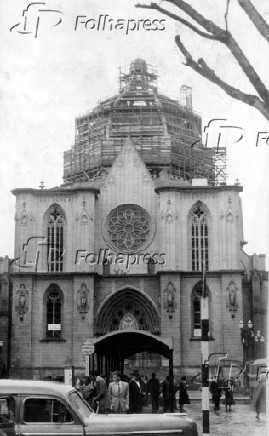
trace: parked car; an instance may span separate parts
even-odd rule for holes
[[[0,380],[0,435],[15,436],[59,435],[63,436],[76,435],[86,436],[91,435],[130,435],[135,436],[143,434],[158,435],[179,435],[198,436],[196,423],[185,414],[171,414],[153,415],[149,414],[133,415],[122,415],[118,414],[100,415],[94,413],[75,388],[59,382],[17,380]]]

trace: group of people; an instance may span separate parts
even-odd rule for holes
[[[91,372],[89,377],[84,377],[82,383],[78,382],[77,387],[92,409],[102,414],[113,413],[143,413],[143,409],[147,402],[149,395],[151,399],[152,409],[152,413],[159,413],[159,401],[161,394],[163,399],[163,413],[170,412],[177,410],[184,412],[183,406],[190,403],[187,391],[187,383],[185,375],[182,377],[179,385],[172,379],[168,375],[162,383],[157,378],[155,373],[152,373],[152,377],[148,380],[141,377],[138,370],[134,370],[130,380],[123,380],[120,372],[116,371],[112,373],[112,380],[108,385],[105,376],[98,376],[95,372]],[[176,391],[179,390],[179,410],[176,403]]]
[[[222,393],[226,394],[225,395],[225,399],[224,401],[225,403],[226,411],[231,411],[231,406],[235,404],[234,398],[234,394],[235,382],[233,379],[223,379],[225,380],[220,379],[219,380],[217,376],[214,376],[214,380],[211,382],[210,387],[210,391],[212,395],[212,401],[214,404],[214,409],[219,411],[220,407],[220,401]]]
[[[96,372],[91,372],[90,377],[84,377],[81,385],[77,386],[78,390],[82,393],[83,397],[96,412],[97,408],[99,413],[121,413],[142,413],[146,394],[146,387],[137,370],[136,370],[131,374],[132,378],[129,382],[122,380],[120,372],[116,371],[112,373],[112,380],[107,387],[107,382],[104,376],[97,376]]]

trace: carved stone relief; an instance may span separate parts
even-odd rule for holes
[[[170,224],[172,224],[176,221],[174,220],[178,220],[178,211],[174,208],[171,205],[171,201],[172,200],[168,199],[167,204],[167,208],[166,210],[161,212],[161,219],[165,221],[165,223]]]
[[[77,306],[78,310],[81,315],[83,320],[85,319],[85,317],[89,310],[89,291],[85,283],[82,283],[80,288],[77,292]]]
[[[169,318],[172,318],[173,314],[174,313],[177,306],[176,303],[176,289],[172,283],[170,281],[164,291],[164,307],[167,311],[169,314]]]
[[[28,291],[23,283],[20,286],[20,289],[16,291],[16,298],[17,304],[15,308],[15,309],[19,314],[20,320],[23,320],[25,314],[28,310]]]
[[[228,309],[228,310],[232,312],[232,317],[234,317],[233,311],[234,312],[236,312],[238,308],[238,288],[232,280],[229,284],[229,285],[226,290],[226,306]]]

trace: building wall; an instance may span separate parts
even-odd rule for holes
[[[156,187],[145,166],[131,142],[127,141],[115,161],[110,173],[97,189],[87,182],[48,190],[16,190],[16,226],[15,253],[20,259],[13,268],[12,345],[12,366],[13,374],[41,376],[46,373],[60,374],[65,366],[74,365],[77,371],[83,371],[85,359],[81,351],[82,341],[94,336],[100,306],[123,289],[129,288],[146,295],[156,309],[160,320],[160,336],[173,340],[175,374],[196,375],[200,366],[201,341],[193,333],[192,290],[201,279],[201,273],[192,271],[191,258],[191,236],[190,213],[199,201],[208,212],[209,224],[209,269],[207,277],[210,299],[210,353],[228,353],[230,359],[242,360],[242,348],[238,326],[245,305],[246,313],[253,310],[254,293],[250,299],[247,289],[242,290],[242,259],[240,249],[243,240],[242,225],[242,211],[239,193],[242,189],[236,186],[211,187],[194,185],[179,182]],[[114,209],[123,204],[135,204],[146,210],[152,218],[153,225],[152,238],[144,252],[164,254],[166,262],[155,266],[154,271],[149,272],[147,263],[141,262],[127,265],[111,263],[108,271],[97,259],[100,252],[108,247],[104,228],[107,215]],[[53,205],[59,205],[65,218],[64,239],[65,243],[64,268],[62,273],[50,273],[46,268],[47,246],[35,237],[46,237],[46,226],[48,210]],[[53,282],[60,287],[63,296],[62,331],[61,340],[47,340],[46,335],[46,291]],[[25,289],[26,305],[19,309],[20,289]],[[82,288],[87,294],[87,304],[83,309],[80,299]],[[89,253],[97,255],[95,265],[90,265],[86,258]],[[265,290],[260,295],[260,302],[265,301]],[[109,248],[115,259],[118,251]],[[21,256],[27,254],[27,263]],[[162,362],[167,370],[167,362]],[[251,289],[256,289],[252,282]],[[36,255],[39,251],[38,263]],[[22,247],[28,241],[27,247]]]
[[[9,346],[9,334],[10,312],[10,278],[9,273],[10,267],[9,265],[10,261],[8,257],[0,257],[0,342],[0,378],[5,376],[8,374]]]

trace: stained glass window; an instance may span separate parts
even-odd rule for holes
[[[48,271],[54,272],[63,271],[63,265],[64,243],[63,237],[64,235],[64,218],[62,213],[59,208],[54,207],[50,210],[49,214],[47,231],[48,247]]]
[[[122,205],[111,211],[106,220],[104,231],[104,235],[108,243],[112,248],[124,253],[135,253],[150,242],[150,236],[152,233],[152,221],[150,215],[142,208],[140,206],[127,204],[129,205]]]
[[[191,219],[192,245],[192,271],[202,271],[203,263],[205,266],[205,270],[208,270],[209,266],[209,259],[208,242],[209,244],[208,235],[208,220],[206,212],[202,205],[197,205],[192,214]]]

